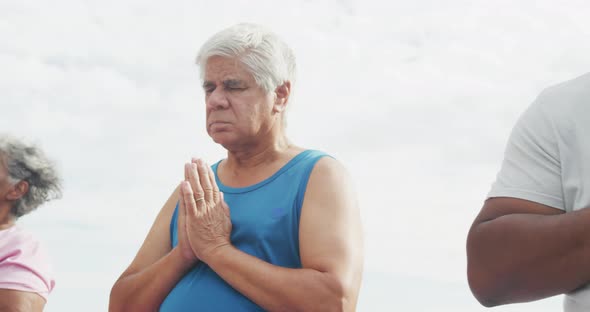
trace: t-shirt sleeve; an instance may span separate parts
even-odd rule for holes
[[[523,199],[535,202],[563,210],[565,210],[561,172],[561,166],[559,148],[557,137],[556,125],[551,117],[550,108],[544,101],[543,92],[536,100],[521,116],[512,131],[505,151],[503,163],[491,190],[488,194],[488,198],[499,197],[509,197]]]
[[[47,300],[49,293],[53,290],[55,283],[52,271],[48,263],[47,256],[37,241],[21,241],[19,245],[12,248],[8,254],[4,254],[2,259],[0,259],[0,289],[7,289],[37,293]]]

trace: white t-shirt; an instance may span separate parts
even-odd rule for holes
[[[533,201],[569,212],[590,207],[590,73],[549,88],[543,91],[535,101],[520,118],[513,130],[509,139],[501,169],[487,197],[511,197]],[[564,311],[569,312],[590,311],[590,284],[565,296]]]

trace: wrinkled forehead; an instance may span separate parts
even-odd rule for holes
[[[250,81],[254,81],[254,78],[250,71],[242,61],[237,58],[232,58],[220,56],[212,56],[207,59],[205,66],[204,76],[203,78],[204,82],[215,82],[229,80],[238,80],[247,82]]]

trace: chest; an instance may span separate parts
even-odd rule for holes
[[[298,222],[298,210],[294,194],[284,191],[277,190],[261,194],[256,193],[236,196],[226,195],[226,200],[230,209],[230,214],[232,222],[232,231],[231,238],[232,242],[238,246],[256,245],[260,244],[279,245],[284,244],[286,240],[292,240],[293,236],[297,234]]]

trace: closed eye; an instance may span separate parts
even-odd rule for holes
[[[228,79],[223,82],[224,89],[231,91],[235,91],[244,90],[246,87],[243,81],[235,79]]]
[[[214,83],[209,81],[205,81],[202,86],[205,93],[208,94],[212,93],[214,91],[216,87]]]

